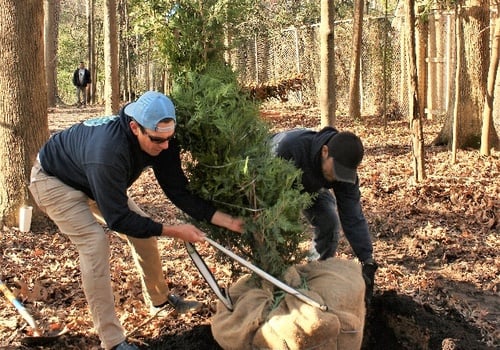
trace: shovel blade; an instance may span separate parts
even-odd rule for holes
[[[66,326],[62,329],[57,331],[51,332],[38,336],[35,335],[31,336],[26,336],[21,339],[21,343],[24,345],[29,346],[37,346],[46,345],[51,343],[57,340],[60,336],[65,334],[69,332],[69,330]]]

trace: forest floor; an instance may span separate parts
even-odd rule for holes
[[[442,125],[442,120],[425,120],[424,125],[426,170],[427,180],[417,184],[413,180],[411,145],[407,120],[395,118],[384,123],[380,118],[366,117],[363,122],[354,122],[344,117],[338,117],[338,129],[355,131],[364,141],[366,155],[359,171],[364,211],[373,236],[375,256],[380,266],[377,272],[375,294],[366,318],[363,349],[498,349],[500,345],[500,270],[500,153],[495,151],[491,157],[482,157],[477,150],[459,150],[456,164],[451,164],[449,149],[431,145]],[[0,232],[0,277],[14,292],[43,327],[55,331],[64,324],[70,331],[43,348],[48,349],[100,349],[81,287],[77,251],[46,216],[37,215],[29,233],[22,233],[15,227],[4,227]],[[170,239],[159,239],[166,278],[175,292],[204,302],[204,308],[196,314],[150,318],[147,307],[143,304],[140,285],[128,247],[117,235],[110,234],[112,275],[117,311],[132,340],[143,349],[221,349],[212,336],[210,325],[217,298],[199,274],[180,242]],[[150,171],[146,171],[130,189],[130,194],[139,205],[154,218],[166,223],[176,223],[177,209],[163,196]],[[262,107],[262,116],[277,130],[299,127],[318,128],[319,112],[316,108],[289,106],[269,103]],[[0,298],[0,349],[29,349],[22,341],[31,331],[10,303]],[[79,109],[67,107],[49,111],[49,125],[52,132],[62,129],[74,123],[103,113],[103,108]],[[221,285],[226,286],[234,282],[224,266],[215,265],[214,252],[210,246],[200,246],[199,250]],[[338,253],[342,258],[353,259],[349,245],[343,236]]]

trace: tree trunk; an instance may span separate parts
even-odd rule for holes
[[[457,59],[456,64],[455,77],[454,92],[455,94],[454,99],[454,103],[451,132],[451,163],[456,164],[457,143],[459,112],[459,105],[461,86],[460,74],[461,70],[462,60]],[[455,17],[456,49],[456,57],[458,57],[462,49],[463,45],[463,41],[462,14],[461,15],[462,10],[461,6],[456,4]]]
[[[363,23],[364,0],[356,0],[354,7],[353,39],[353,46],[352,55],[353,61],[351,65],[350,71],[349,94],[349,115],[351,119],[358,120],[361,118],[360,93],[360,72],[361,54]]]
[[[417,29],[417,66],[418,86],[419,108],[419,114],[420,118],[424,118],[425,114],[425,108],[427,104],[426,91],[428,85],[427,76],[427,65],[426,61],[427,57],[427,52],[428,24],[428,17],[423,14],[419,12],[416,29]]]
[[[412,141],[412,157],[415,182],[419,182],[426,179],[424,163],[424,142],[421,118],[419,105],[418,88],[417,68],[416,64],[415,33],[415,4],[414,0],[408,0],[406,11],[406,26],[408,62],[408,72],[410,92],[409,106],[411,135]]]
[[[43,1],[36,1],[0,0],[0,45],[2,52],[0,56],[0,90],[4,92],[0,106],[0,224],[14,226],[17,222],[19,208],[24,204],[30,204],[28,185],[30,170],[39,148],[48,137],[47,102],[46,80],[44,66],[43,30]]]
[[[104,17],[104,51],[105,85],[104,91],[105,113],[108,115],[116,114],[119,109],[119,84],[118,69],[119,65],[118,58],[117,30],[116,11],[116,0],[105,0]]]
[[[463,24],[463,45],[456,60],[461,60],[459,73],[461,84],[458,93],[458,108],[459,114],[457,124],[457,146],[460,150],[470,147],[479,149],[481,136],[482,115],[486,93],[486,87],[489,62],[489,3],[485,0],[473,0],[465,2],[462,12]],[[436,140],[435,144],[451,144],[453,113],[449,113],[447,120]]]
[[[95,42],[95,25],[94,21],[95,7],[95,0],[88,0],[87,5],[87,24],[88,34],[88,54],[89,68],[92,82],[89,87],[88,92],[90,95],[90,99],[87,100],[92,104],[96,104],[96,99],[97,73],[98,68],[96,63]]]
[[[131,44],[130,39],[130,35],[126,37],[121,37],[120,40],[122,47],[121,51],[122,53],[121,58],[123,70],[122,92],[122,98],[124,101],[131,102],[132,100],[132,91],[131,68],[131,59],[130,48]],[[122,0],[120,8],[121,8],[121,15],[122,21],[121,25],[122,29],[120,32],[127,33],[131,31],[130,25],[129,14],[128,6],[127,1]]]
[[[52,0],[54,1],[44,0],[44,7],[45,12],[44,23],[44,33],[45,55],[45,67],[47,87],[47,102],[49,107],[55,107],[60,102],[58,99],[57,76],[57,70],[58,62],[57,58],[58,40],[59,19],[60,11],[60,0]]]
[[[147,90],[151,90],[151,76],[150,72],[151,68],[151,42],[149,38],[147,41],[147,47],[145,57],[144,75],[145,85]]]
[[[335,87],[336,83],[334,53],[334,30],[333,26],[334,20],[334,6],[333,1],[327,0],[321,0],[321,12],[320,35],[320,63],[321,67],[320,80],[320,88],[319,105],[321,113],[321,125],[325,126],[329,125],[334,127],[335,123],[336,102]]]
[[[493,100],[496,78],[499,64],[500,48],[500,17],[497,17],[495,21],[495,30],[492,42],[492,46],[490,64],[487,81],[487,91],[485,101],[485,106],[483,112],[482,130],[481,139],[481,147],[480,151],[481,155],[489,156],[491,147],[496,147],[498,144],[498,138],[493,123]]]

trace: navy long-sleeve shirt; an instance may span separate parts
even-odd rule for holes
[[[336,199],[339,215],[343,230],[347,237],[357,237],[356,242],[350,242],[356,254],[362,261],[371,257],[373,250],[367,222],[363,213],[360,200],[359,179],[354,184],[338,181],[328,182],[322,174],[321,161],[321,148],[338,132],[335,128],[326,127],[318,132],[306,129],[295,129],[275,134],[272,139],[273,152],[278,156],[293,162],[295,166],[303,171],[302,182],[305,191],[313,194],[324,188],[333,189]]]
[[[49,174],[58,178],[66,184],[84,193],[96,202],[109,228],[115,231],[135,237],[142,238],[161,235],[163,225],[131,211],[128,206],[127,190],[148,166],[152,167],[157,180],[167,197],[179,208],[197,220],[210,221],[216,210],[211,204],[187,190],[188,180],[181,167],[180,148],[175,138],[170,141],[168,149],[164,150],[157,156],[151,156],[141,150],[138,140],[129,128],[129,117],[124,114],[122,108],[121,115],[97,118],[82,122],[52,136],[39,152],[40,162],[44,170]]]

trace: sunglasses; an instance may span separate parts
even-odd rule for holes
[[[171,141],[174,137],[176,135],[172,135],[166,138],[159,137],[150,135],[145,129],[141,131],[143,132],[143,134],[147,135],[151,142],[155,143],[156,144],[160,144]]]

